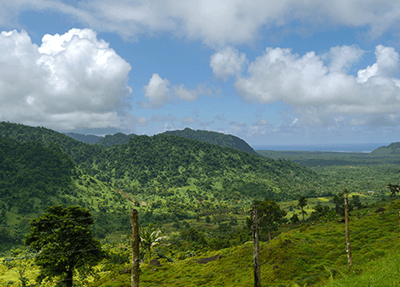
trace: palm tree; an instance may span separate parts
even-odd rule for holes
[[[158,244],[160,240],[164,238],[164,237],[159,236],[161,232],[161,230],[157,230],[151,222],[148,227],[144,227],[140,229],[140,236],[141,242],[140,242],[143,247],[147,252],[149,259],[149,263],[151,259],[151,251],[152,247]]]
[[[302,216],[302,220],[304,223],[304,215],[307,214],[304,210],[304,207],[307,206],[307,198],[304,196],[300,196],[298,200],[298,205],[301,209]]]

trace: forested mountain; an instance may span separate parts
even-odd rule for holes
[[[379,156],[392,157],[390,156],[396,157],[400,155],[400,142],[394,142],[396,143],[391,143],[391,144],[387,146],[383,146],[376,149],[369,154],[371,156]]]
[[[318,189],[319,178],[313,171],[287,160],[275,160],[230,148],[173,135],[161,134],[150,137],[145,135],[132,137],[128,143],[113,145],[107,148],[98,144],[92,145],[80,142],[50,129],[0,122],[0,206],[3,222],[11,227],[1,230],[0,242],[9,242],[16,238],[20,241],[30,218],[41,213],[49,206],[55,204],[71,205],[78,204],[96,212],[100,211],[104,214],[115,212],[124,213],[135,205],[139,210],[142,223],[157,222],[170,222],[235,208],[243,209],[248,207],[254,199],[262,199],[268,196],[276,200],[295,199],[301,194],[312,196],[329,194],[329,190]],[[107,220],[102,217],[96,220],[95,233],[99,236],[105,235],[108,229],[129,224],[125,216],[122,223],[112,216]]]
[[[78,141],[62,133],[57,132],[53,130],[42,127],[33,127],[20,124],[5,122],[0,122],[0,139],[2,137],[16,140],[20,142],[27,142],[36,141],[45,146],[53,142],[58,144],[64,152],[70,155],[75,163],[79,164],[82,162],[90,161],[90,158],[95,154],[100,152],[104,148],[99,145],[92,145]]]
[[[234,148],[225,147],[179,136],[160,134],[150,137],[145,135],[135,136],[126,144],[114,145],[109,148],[105,148],[98,144],[94,145],[85,144],[52,130],[40,127],[36,128],[22,125],[2,122],[0,126],[0,137],[9,138],[23,142],[36,141],[45,146],[52,142],[57,143],[63,151],[70,155],[73,161],[92,176],[104,182],[112,182],[128,189],[147,189],[152,190],[156,187],[166,189],[175,187],[194,186],[200,189],[222,192],[228,195],[232,192],[239,192],[239,196],[256,195],[262,197],[268,194],[275,198],[294,197],[308,186],[307,190],[311,195],[315,191],[309,178],[317,179],[315,173],[290,161],[270,159],[240,151]]]
[[[174,135],[184,137],[201,141],[226,147],[231,147],[239,150],[244,151],[255,154],[257,154],[252,147],[243,140],[235,136],[231,135],[226,135],[221,133],[209,131],[199,130],[193,130],[189,128],[185,128],[184,130],[167,131],[163,133],[169,135]]]
[[[101,145],[105,147],[109,147],[118,144],[123,144],[128,143],[130,139],[136,136],[135,134],[131,134],[127,135],[122,133],[116,133],[113,135],[107,135],[103,138],[101,138],[99,142],[97,144]]]
[[[68,136],[84,143],[93,144],[95,144],[99,142],[104,137],[93,135],[87,135],[76,133],[71,132],[67,133],[63,133]]]

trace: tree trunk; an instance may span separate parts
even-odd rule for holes
[[[304,212],[303,207],[301,207],[302,215],[302,220],[304,223]]]
[[[267,228],[268,232],[268,244],[271,240],[271,233],[269,225]]]
[[[254,276],[254,286],[257,287],[261,287],[260,263],[259,252],[259,236],[258,219],[258,215],[257,206],[255,203],[253,206],[253,219],[252,217],[253,223],[252,233],[253,237],[253,256]]]
[[[65,273],[67,273],[67,276],[65,282],[66,280],[66,286],[68,287],[72,287],[73,285],[73,274],[72,270],[69,270]]]
[[[138,212],[136,209],[133,209],[130,218],[132,230],[132,259],[131,280],[131,287],[139,287],[139,244],[140,240],[139,233]]]
[[[345,231],[346,243],[348,262],[351,267],[353,265],[351,249],[350,243],[349,224],[349,219],[348,202],[348,198],[347,193],[344,198],[345,204]]]

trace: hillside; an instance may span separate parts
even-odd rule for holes
[[[257,154],[252,147],[243,140],[235,136],[210,131],[198,130],[193,130],[189,128],[185,128],[184,130],[180,130],[168,131],[164,132],[163,134],[180,136],[213,144],[219,145],[225,147],[231,147],[239,150],[248,152],[253,154]]]
[[[103,138],[101,138],[97,144],[101,145],[105,147],[110,147],[117,144],[123,144],[128,143],[130,139],[135,137],[136,136],[135,134],[131,134],[127,135],[122,133],[116,133],[113,135],[107,135]]]
[[[70,132],[68,133],[63,133],[66,135],[81,142],[91,144],[95,144],[99,142],[103,137],[94,135],[87,135],[76,133]]]
[[[376,149],[369,154],[370,156],[374,156],[374,157],[378,156],[393,157],[398,157],[400,154],[400,142],[394,142],[396,143],[391,143],[391,144],[387,146],[383,146]]]
[[[49,206],[56,204],[70,205],[77,204],[88,208],[93,212],[103,214],[124,213],[134,206],[139,209],[141,224],[155,222],[162,224],[208,215],[235,212],[242,212],[250,206],[253,200],[268,197],[278,200],[295,199],[302,193],[313,196],[330,194],[329,189],[323,190],[318,188],[320,180],[316,173],[289,161],[268,159],[232,148],[207,143],[178,136],[162,134],[151,136],[136,136],[130,139],[128,143],[114,145],[108,148],[82,143],[63,134],[44,128],[37,128],[1,122],[0,127],[2,164],[0,168],[1,179],[0,186],[1,194],[0,207],[4,222],[8,227],[2,231],[2,243],[20,243],[29,219],[42,213]],[[129,226],[129,221],[125,218],[120,222],[114,218],[107,219],[100,217],[95,228],[96,236],[103,236],[107,233]]]

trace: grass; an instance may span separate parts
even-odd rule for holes
[[[337,221],[302,224],[294,229],[283,232],[269,243],[261,242],[260,247],[262,286],[305,286],[371,286],[399,286],[400,278],[400,253],[399,226],[398,211],[400,207],[400,200],[377,203],[374,207],[352,212],[350,224],[350,235],[354,266],[348,267],[345,247],[344,224]],[[251,286],[253,282],[252,241],[238,246],[207,253],[193,257],[171,263],[164,259],[160,259],[161,267],[149,266],[145,264],[141,264],[141,286]],[[131,274],[123,272],[129,268],[128,263],[108,268],[103,265],[97,266],[100,279],[89,286],[129,286]],[[4,264],[0,264],[0,286],[12,281],[15,283],[6,286],[18,286],[17,274],[15,270],[6,268]],[[220,260],[202,264],[195,262],[200,258],[213,256],[218,254],[222,256]],[[32,279],[37,271],[34,267],[28,271]],[[380,207],[385,207],[384,213],[376,213],[375,210]],[[333,282],[329,283],[331,273]]]

